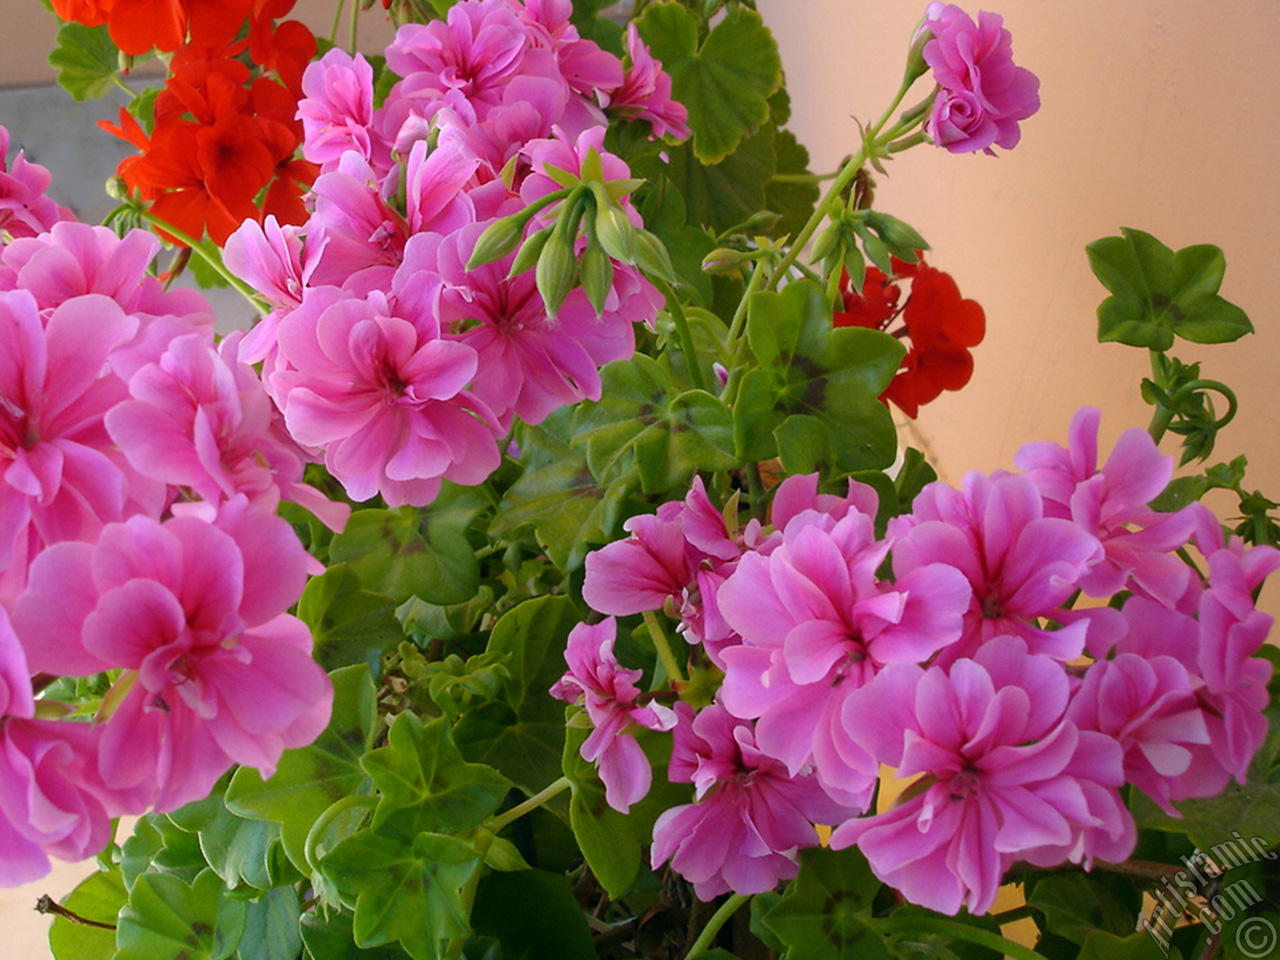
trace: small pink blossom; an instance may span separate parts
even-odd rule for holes
[[[303,98],[298,101],[298,117],[302,122],[305,139],[303,152],[306,159],[321,165],[324,172],[335,165],[345,151],[354,150],[367,160],[374,159],[370,133],[374,97],[372,68],[361,54],[353,56],[336,46],[308,66],[302,78]]]
[[[97,774],[96,758],[100,731],[89,724],[35,718],[35,702],[25,656],[4,609],[0,607],[0,887],[12,887],[37,879],[50,871],[49,855],[74,862],[95,854],[105,846],[111,835],[110,816],[125,812],[142,812],[144,799],[108,791]]]
[[[754,894],[773,889],[780,881],[793,879],[798,871],[798,850],[818,845],[815,823],[840,823],[856,811],[832,800],[809,771],[791,777],[783,764],[758,749],[750,722],[735,718],[715,703],[694,714],[691,707],[681,701],[669,776],[672,781],[694,783],[696,803],[667,809],[655,823],[651,862],[655,869],[669,860],[673,869],[692,883],[699,898],[707,902],[724,893]]]
[[[888,551],[888,544],[874,539],[872,518],[852,511],[830,526],[792,520],[783,534],[783,542],[766,555],[746,553],[716,595],[717,606],[728,623],[742,638],[742,644],[722,650],[726,674],[721,695],[726,709],[740,718],[757,719],[756,738],[761,748],[786,763],[792,775],[811,762],[825,786],[865,800],[877,773],[861,746],[847,737],[840,718],[845,701],[888,663],[922,663],[961,636],[962,616],[970,605],[971,589],[959,571],[941,562],[916,567],[893,583],[879,581],[876,573]]]
[[[1094,597],[1110,597],[1127,586],[1169,605],[1188,591],[1193,571],[1172,552],[1185,544],[1196,526],[1192,509],[1170,514],[1155,513],[1147,504],[1165,489],[1173,473],[1173,457],[1161,455],[1150,435],[1139,427],[1123,432],[1104,465],[1098,466],[1097,436],[1101,413],[1096,408],[1084,407],[1073,417],[1068,449],[1051,442],[1025,444],[1015,456],[1015,463],[1038,486],[1044,499],[1046,516],[1068,517],[1099,538],[1105,552],[1079,582],[1082,590]]]
[[[1081,654],[1089,622],[1083,618],[1051,631],[1038,626],[1039,617],[1051,618],[1078,587],[1081,579],[1104,553],[1096,536],[1069,520],[1045,516],[1041,495],[1029,477],[1014,475],[987,477],[973,472],[965,477],[962,492],[941,483],[929,484],[916,499],[912,514],[890,520],[894,571],[899,578],[926,564],[944,563],[960,569],[974,590],[961,641],[944,651],[944,661],[970,655],[988,639],[1003,633],[1024,637],[1035,653],[1047,653],[1065,662]]]
[[[148,476],[188,490],[214,506],[242,493],[254,505],[273,512],[282,498],[303,505],[334,530],[342,530],[350,511],[346,505],[331,502],[302,479],[307,457],[289,436],[251,366],[224,357],[200,333],[174,338],[161,358],[135,372],[128,385],[131,396],[108,411],[105,424],[113,440],[135,468]],[[236,345],[233,338],[226,339],[223,354]]]
[[[45,194],[52,180],[47,169],[26,159],[23,151],[19,151],[11,163],[7,162],[10,140],[8,130],[0,125],[0,247],[17,238],[36,236],[47,231],[59,221],[76,220],[70,210],[57,204]]]
[[[7,569],[2,597],[10,601],[22,585],[27,564],[42,546],[64,540],[93,538],[105,523],[122,519],[127,512],[159,510],[162,488],[138,476],[114,447],[102,421],[106,411],[127,396],[124,383],[111,373],[106,362],[111,351],[132,337],[139,323],[111,300],[97,293],[76,297],[52,310],[43,322],[34,298],[24,290],[0,293],[0,570]]]
[[[1013,65],[1010,34],[997,13],[980,12],[976,24],[959,6],[931,3],[926,26],[934,36],[924,45],[923,56],[940,88],[932,113],[926,121],[925,130],[935,143],[953,153],[984,151],[993,155],[992,145],[1011,150],[1020,140],[1019,121],[1027,119],[1039,109],[1038,79],[1027,69]]]
[[[654,136],[660,138],[669,136],[679,141],[689,137],[688,112],[684,105],[672,99],[672,82],[670,76],[662,70],[662,63],[654,59],[640,37],[633,22],[627,27],[626,46],[630,63],[621,84],[608,92],[608,111],[618,116],[648,121],[652,127]]]
[[[638,704],[640,690],[635,685],[642,675],[640,669],[621,669],[613,653],[617,625],[612,617],[596,625],[580,624],[571,631],[565,655],[570,671],[550,689],[551,695],[570,703],[583,702],[594,729],[581,746],[582,759],[598,763],[600,776],[606,787],[606,801],[616,810],[625,813],[649,792],[652,774],[650,763],[629,730],[632,725],[662,731],[671,729],[677,721],[672,710],[658,703]]]

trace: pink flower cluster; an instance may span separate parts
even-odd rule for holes
[[[48,870],[48,855],[74,859],[93,854],[108,840],[110,816],[175,807],[203,796],[233,762],[271,773],[283,749],[311,741],[327,723],[332,693],[327,676],[312,659],[309,630],[285,611],[297,601],[312,562],[289,525],[274,514],[281,500],[296,501],[339,530],[350,512],[301,482],[308,455],[289,437],[253,369],[235,359],[236,338],[215,346],[208,304],[194,291],[167,291],[150,270],[160,242],[142,231],[124,236],[50,213],[32,194],[23,201],[25,232],[11,226],[0,254],[0,739],[5,744],[0,790],[0,886],[25,882]],[[34,700],[34,691],[61,676],[82,676],[120,670],[93,723],[49,719],[60,707]],[[13,176],[44,189],[18,159]]]
[[[933,142],[953,153],[985,152],[994,155],[992,145],[1011,150],[1020,140],[1019,121],[1027,119],[1039,109],[1038,78],[1028,70],[1012,63],[1011,35],[998,14],[981,11],[976,22],[957,5],[930,2],[924,27],[933,35],[923,48],[924,61],[931,67],[939,90],[924,128]]]
[[[404,25],[387,51],[387,67],[401,78],[375,109],[373,68],[362,58],[333,49],[306,70],[299,112],[306,134],[304,154],[322,168],[313,190],[314,212],[302,228],[246,222],[227,244],[226,263],[261,293],[274,309],[242,343],[240,359],[265,362],[264,380],[294,439],[323,453],[325,464],[356,501],[380,494],[390,506],[426,504],[446,480],[470,485],[484,479],[500,462],[498,443],[516,418],[536,424],[562,404],[600,397],[599,367],[634,351],[633,323],[654,321],[662,297],[634,267],[614,262],[611,289],[599,313],[578,288],[550,318],[536,288],[533,268],[509,277],[514,256],[474,269],[466,268],[484,227],[561,187],[548,173],[579,174],[588,159],[610,180],[630,178],[626,164],[603,149],[608,117],[648,122],[654,135],[688,136],[684,108],[670,100],[670,81],[631,30],[628,65],[576,33],[570,0],[466,0],[451,7],[446,21]],[[623,208],[638,226],[640,219],[624,198]]]
[[[1137,831],[1118,790],[1129,782],[1176,816],[1175,801],[1218,794],[1231,777],[1242,782],[1264,735],[1270,663],[1256,655],[1273,621],[1254,607],[1253,592],[1280,564],[1280,551],[1225,539],[1215,518],[1199,505],[1164,515],[1146,505],[1168,484],[1173,468],[1142,429],[1127,430],[1099,466],[1096,410],[1085,408],[1073,420],[1069,445],[1028,444],[1016,458],[1024,473],[970,474],[960,491],[936,482],[920,493],[911,514],[891,519],[884,539],[874,536],[875,494],[855,483],[844,498],[818,493],[816,476],[787,478],[776,490],[768,527],[752,521],[740,529],[715,508],[699,481],[684,500],[627,522],[630,537],[588,555],[583,596],[594,609],[617,617],[661,609],[679,621],[693,671],[724,673],[713,703],[696,714],[683,703],[669,777],[698,787],[695,804],[666,812],[655,828],[653,863],[670,862],[702,895],[757,892],[795,874],[798,848],[816,843],[813,823],[834,826],[833,848],[858,844],[878,876],[914,902],[947,913],[988,911],[1005,872],[1019,861],[1041,866],[1123,860],[1131,854]],[[914,781],[890,810],[868,810],[884,766]],[[648,781],[644,758],[615,746],[620,758],[606,776],[631,784]],[[1112,607],[1070,608],[1075,594],[1124,599]],[[1189,546],[1203,555],[1205,577],[1174,554]],[[596,686],[607,689],[610,660]]]

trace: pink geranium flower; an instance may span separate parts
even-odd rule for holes
[[[780,544],[767,555],[746,553],[716,595],[717,606],[728,623],[742,638],[742,644],[722,650],[726,674],[721,694],[725,707],[736,716],[757,720],[756,739],[761,748],[786,763],[792,775],[811,762],[824,784],[866,802],[877,773],[861,746],[846,736],[840,717],[846,699],[887,664],[897,662],[922,663],[958,638],[972,593],[960,571],[940,562],[914,568],[895,583],[881,582],[875,574],[888,552],[888,544],[874,539],[872,517],[853,511],[833,523],[817,512],[806,515],[817,522],[790,521]]]
[[[609,618],[596,625],[580,624],[571,631],[565,655],[570,671],[550,689],[551,695],[570,703],[583,702],[594,729],[581,746],[582,759],[598,764],[600,777],[606,788],[606,801],[616,810],[625,813],[648,793],[652,776],[650,763],[629,730],[633,725],[659,731],[671,729],[677,723],[673,710],[657,703],[639,704],[640,690],[635,685],[642,675],[642,670],[621,668],[613,653],[616,631],[615,619]]]
[[[672,82],[670,76],[663,71],[661,62],[654,59],[640,37],[634,22],[627,27],[626,48],[630,63],[621,84],[608,92],[608,106],[609,113],[619,116],[649,121],[655,137],[669,136],[680,141],[690,136],[687,107],[672,99]]]
[[[890,520],[894,573],[900,578],[926,564],[947,563],[962,571],[974,590],[961,641],[944,651],[944,661],[970,655],[987,639],[1001,634],[1022,636],[1036,653],[1047,653],[1065,662],[1081,655],[1089,621],[1080,619],[1051,632],[1039,626],[1038,617],[1054,618],[1059,608],[1078,588],[1081,578],[1104,554],[1098,539],[1072,521],[1045,516],[1041,495],[1029,477],[1014,475],[987,477],[973,472],[965,477],[963,492],[937,482],[926,487],[916,499],[912,514]]]
[[[465,389],[477,373],[477,355],[470,346],[441,338],[437,317],[419,312],[412,321],[398,315],[384,295],[376,292],[361,300],[328,288],[312,288],[302,306],[282,319],[279,330],[279,367],[268,379],[292,437],[305,446],[323,448],[326,465],[355,501],[381,494],[391,506],[422,505],[434,498],[443,479],[469,485],[483,481],[501,462],[496,439],[502,429],[491,411]]]
[[[254,505],[273,512],[282,498],[303,505],[334,530],[341,531],[351,510],[344,504],[333,503],[302,479],[307,457],[290,437],[252,367],[223,356],[236,346],[236,338],[225,339],[222,354],[200,333],[174,338],[161,358],[135,372],[128,385],[131,396],[107,412],[106,425],[111,437],[136,469],[148,476],[188,490],[214,506],[242,493]]]
[[[1127,586],[1169,605],[1188,591],[1193,571],[1172,552],[1186,543],[1195,528],[1194,510],[1187,509],[1171,514],[1156,513],[1147,505],[1165,489],[1173,473],[1173,457],[1161,455],[1150,435],[1143,428],[1131,428],[1123,433],[1103,466],[1098,466],[1097,436],[1101,413],[1096,408],[1084,407],[1072,419],[1068,449],[1051,442],[1026,443],[1015,456],[1015,463],[1036,485],[1044,498],[1046,515],[1072,519],[1100,540],[1105,554],[1081,578],[1080,588],[1093,597],[1110,597]]]
[[[43,322],[34,298],[24,290],[0,293],[0,569],[9,569],[3,592],[8,600],[20,589],[28,562],[42,546],[63,540],[92,538],[104,524],[124,517],[127,509],[160,508],[151,495],[160,491],[141,481],[113,446],[102,422],[106,412],[127,395],[124,384],[108,370],[107,359],[113,349],[132,337],[139,323],[105,296],[94,294],[74,298],[55,308]]]
[[[990,910],[1005,871],[1019,858],[1039,863],[1088,860],[1094,855],[1123,860],[1131,850],[1137,834],[1116,790],[1123,782],[1121,751],[1115,741],[1099,733],[1079,730],[1065,718],[1070,683],[1060,664],[1045,656],[1030,655],[1020,638],[1000,637],[983,646],[973,658],[956,661],[949,669],[892,664],[846,703],[843,717],[849,736],[866,746],[877,762],[895,766],[899,777],[922,777],[893,808],[877,815],[848,821],[836,829],[831,844],[835,850],[857,844],[879,878],[900,890],[909,901],[952,915],[965,906],[974,915]]]
[[[0,247],[16,238],[36,236],[47,231],[57,222],[76,219],[71,211],[57,204],[45,194],[52,179],[44,166],[27,161],[23,151],[18,152],[10,165],[7,161],[10,139],[7,129],[0,125]]]
[[[1012,63],[1011,36],[999,14],[980,12],[976,23],[959,7],[936,2],[929,4],[926,25],[934,37],[924,45],[923,56],[941,90],[924,128],[935,143],[954,153],[983,151],[993,155],[992,145],[1011,150],[1020,140],[1019,121],[1027,119],[1039,109],[1038,79],[1028,70]]]
[[[815,823],[839,823],[856,812],[832,800],[809,772],[792,777],[782,763],[758,749],[750,722],[735,718],[716,703],[695,714],[684,702],[676,704],[680,722],[676,728],[669,777],[672,781],[694,783],[696,803],[667,809],[655,823],[651,860],[654,869],[669,860],[673,869],[692,883],[699,898],[707,902],[726,892],[753,894],[773,889],[780,881],[794,878],[798,871],[798,850],[818,845]]]
[[[111,835],[110,816],[124,812],[141,812],[140,798],[108,792],[97,773],[96,757],[100,732],[88,724],[35,719],[35,704],[26,659],[5,611],[0,607],[0,887],[12,887],[37,879],[50,871],[49,855],[74,862],[95,854],[105,846]]]
[[[633,322],[651,322],[657,311],[644,295],[614,298],[599,317],[580,289],[571,293],[552,322],[538,293],[532,269],[516,277],[507,276],[513,256],[469,271],[466,265],[476,240],[488,224],[478,222],[446,236],[426,235],[412,239],[393,288],[398,291],[427,282],[439,289],[438,312],[442,328],[456,332],[450,337],[475,349],[481,373],[473,383],[472,392],[508,425],[514,416],[534,425],[564,404],[601,397],[600,366],[632,355],[635,341]]]
[[[298,117],[302,122],[305,139],[303,150],[306,159],[321,165],[323,173],[335,165],[345,151],[352,149],[368,161],[373,159],[371,134],[374,96],[372,67],[361,54],[353,56],[336,46],[319,59],[309,64],[302,78],[303,98],[298,101]]]
[[[105,528],[96,542],[60,543],[43,552],[32,567],[30,585],[15,607],[14,625],[33,669],[68,675],[85,675],[113,669],[125,671],[116,685],[122,696],[101,732],[100,769],[105,785],[116,790],[147,789],[157,810],[170,810],[206,796],[219,776],[234,762],[254,767],[270,777],[284,748],[309,744],[327,724],[332,698],[332,684],[311,656],[311,635],[305,624],[285,612],[301,595],[308,558],[289,525],[270,513],[251,509],[242,495],[226,503],[213,523],[188,515],[161,523],[141,516]]]

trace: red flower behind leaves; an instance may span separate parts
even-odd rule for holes
[[[271,19],[289,12],[294,0],[231,0],[223,12],[239,26],[251,14],[250,39],[235,40],[235,31],[202,27],[209,15],[208,0],[146,0],[182,11],[192,39],[179,47],[170,62],[170,77],[155,102],[154,127],[150,136],[122,109],[120,126],[100,122],[101,127],[138,147],[143,155],[124,159],[117,171],[133,194],[148,202],[165,236],[164,224],[196,240],[207,234],[220,246],[243,221],[273,215],[282,223],[299,224],[308,217],[301,198],[318,174],[318,167],[295,156],[304,131],[296,116],[302,72],[315,50],[315,40],[305,26],[292,20],[276,26]],[[253,69],[240,59],[248,49]],[[110,0],[114,10],[127,0]]]
[[[855,326],[882,330],[895,336],[909,338],[909,349],[896,376],[880,398],[896,405],[914,420],[920,406],[937,398],[943,390],[959,390],[971,380],[974,362],[968,349],[981,343],[985,333],[985,315],[978,302],[962,298],[953,277],[926,264],[922,259],[914,265],[894,258],[892,278],[873,267],[868,268],[861,295],[850,290],[847,274],[841,284],[844,310],[833,313],[833,324],[838,327]],[[888,329],[900,316],[904,325],[892,330]],[[909,282],[909,291],[903,300],[902,283]]]

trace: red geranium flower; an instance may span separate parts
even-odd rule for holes
[[[834,326],[856,326],[879,329],[909,341],[909,349],[897,374],[880,399],[893,403],[914,420],[920,406],[937,398],[943,390],[959,390],[971,380],[974,362],[968,349],[981,343],[985,333],[985,315],[978,302],[962,298],[953,277],[924,263],[909,264],[894,258],[892,278],[874,267],[868,268],[861,295],[850,291],[847,275],[841,285],[844,310],[833,314]],[[888,329],[900,316],[904,324],[896,329]],[[911,284],[904,301],[902,286],[904,282]]]

